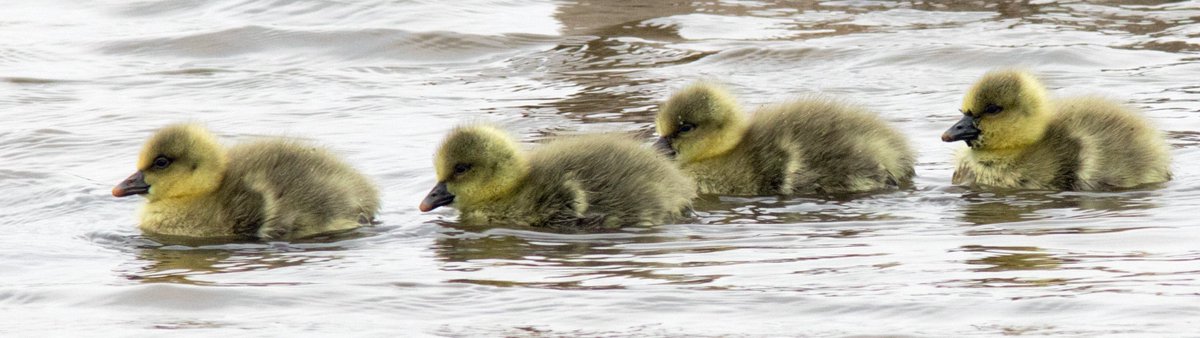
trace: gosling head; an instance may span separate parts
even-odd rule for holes
[[[187,198],[210,193],[218,188],[221,182],[226,163],[223,150],[210,133],[198,125],[186,124],[166,126],[158,131],[144,144],[137,162],[138,171],[112,189],[112,193],[116,198],[133,195],[143,195],[150,201],[169,199]]]
[[[705,83],[696,83],[674,94],[662,106],[656,118],[656,127],[660,137],[655,146],[662,151],[684,163],[697,161],[724,154],[737,145],[745,128],[744,119],[732,97],[723,89],[714,85]]]
[[[964,141],[974,150],[989,150],[1018,149],[1038,141],[1045,131],[1050,115],[1044,87],[1034,76],[1020,70],[1000,70],[987,73],[971,87],[965,96],[960,110],[964,117],[941,136],[944,142]]]
[[[528,170],[527,164],[516,143],[503,131],[487,126],[466,126],[457,128],[446,137],[435,156],[434,164],[438,182],[421,203],[419,209],[424,212],[430,211],[439,207],[452,204],[458,207],[474,205],[505,196],[511,192],[524,177]]]

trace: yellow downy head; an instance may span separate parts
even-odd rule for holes
[[[453,197],[453,203],[461,207],[499,198],[508,195],[517,187],[528,171],[527,162],[517,145],[505,132],[489,126],[465,126],[454,129],[444,140],[435,157],[435,168],[438,182],[445,185],[445,190]]]
[[[139,156],[137,167],[148,189],[146,196],[151,202],[166,199],[184,199],[211,193],[217,189],[221,183],[226,165],[226,160],[224,151],[211,134],[202,127],[192,124],[178,124],[165,127],[156,132],[145,144]]]
[[[1044,87],[1033,75],[1019,70],[998,70],[989,72],[973,85],[965,95],[961,109],[962,113],[975,119],[975,126],[979,132],[978,139],[968,142],[976,151],[1002,151],[1023,149],[1041,139],[1047,127],[1051,114]]]
[[[656,119],[656,128],[661,137],[659,146],[669,146],[681,163],[694,162],[722,155],[728,152],[740,142],[746,127],[745,121],[735,101],[725,90],[712,84],[704,83],[696,83],[672,95],[668,101],[662,105]]]

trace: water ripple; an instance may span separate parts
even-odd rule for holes
[[[298,56],[323,55],[341,60],[397,60],[428,63],[465,62],[480,59],[489,54],[510,53],[513,48],[550,43],[554,41],[551,37],[528,35],[484,36],[445,32],[413,32],[392,29],[336,30],[300,30],[276,28],[261,26],[246,26],[211,32],[196,33],[179,36],[138,39],[107,43],[99,48],[104,53],[131,55],[170,56],[185,58],[224,58],[252,54],[291,52]]]

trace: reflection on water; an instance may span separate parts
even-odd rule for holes
[[[137,252],[137,263],[144,264],[135,271],[126,273],[126,277],[132,280],[148,283],[176,283],[206,285],[225,285],[230,283],[220,283],[205,281],[201,276],[215,274],[232,274],[251,271],[262,271],[314,263],[326,263],[337,259],[336,257],[324,256],[307,257],[302,255],[280,253],[273,250],[251,249],[238,250],[226,248],[168,248],[144,249]],[[258,284],[262,286],[278,284],[286,285],[295,283],[267,283]]]
[[[960,206],[962,214],[960,220],[969,224],[981,225],[1052,219],[1086,221],[1090,219],[1100,219],[1108,217],[1131,217],[1146,215],[1145,211],[1155,207],[1154,200],[1160,196],[1152,192],[1098,193],[1087,192],[1015,191],[1013,192],[966,192],[961,197],[963,202]]]
[[[789,224],[813,222],[892,220],[902,219],[893,215],[891,208],[877,205],[883,199],[908,194],[908,191],[876,194],[862,194],[851,196],[829,197],[783,196],[775,197],[744,197],[708,195],[699,197],[693,204],[699,222],[706,224],[729,224],[744,223]]]
[[[480,279],[473,278],[452,279],[447,282],[466,283],[511,287],[515,286],[560,289],[624,289],[623,281],[636,280],[640,283],[671,284],[701,284],[720,277],[682,274],[665,274],[660,271],[681,265],[657,262],[639,261],[639,257],[667,254],[644,251],[633,253],[622,247],[669,242],[676,239],[657,236],[652,232],[596,234],[555,234],[494,228],[480,233],[468,232],[449,233],[435,242],[434,249],[445,263],[442,268],[448,271],[473,272],[485,269],[508,270],[521,270],[529,268],[554,270],[558,272],[550,275],[532,274],[528,277],[516,272],[508,276],[514,280]],[[713,252],[737,249],[736,246],[708,247],[694,252]],[[675,254],[689,252],[671,250]]]
[[[245,272],[264,271],[310,264],[333,266],[341,257],[335,252],[348,249],[344,241],[369,237],[370,233],[359,231],[349,233],[313,238],[292,243],[279,242],[267,243],[248,242],[244,243],[231,243],[214,239],[188,239],[147,236],[124,237],[116,235],[102,235],[104,245],[131,252],[136,259],[125,264],[116,271],[129,280],[145,283],[177,283],[193,285],[230,285],[230,282],[217,282],[207,277],[218,275],[234,275]],[[296,282],[262,282],[258,283],[236,283],[232,284],[265,286],[270,285],[294,285]],[[159,241],[172,244],[164,245]]]
[[[995,254],[994,256],[988,256],[980,259],[970,260],[966,263],[986,266],[975,271],[988,272],[1018,270],[1048,270],[1060,267],[1063,261],[1036,247],[997,247],[975,246],[966,246],[961,249],[967,252],[979,252]]]
[[[5,3],[0,59],[0,231],[0,327],[16,336],[60,335],[62,318],[72,318],[72,331],[114,336],[177,334],[315,335],[383,336],[398,332],[456,336],[817,336],[885,335],[948,336],[1049,335],[1072,336],[1174,336],[1194,331],[1200,276],[1200,234],[1195,217],[1200,195],[1200,94],[1195,79],[1200,70],[1200,7],[1188,1],[727,1],[705,2],[635,1],[205,1],[70,2],[52,0]],[[695,202],[695,217],[679,224],[596,233],[547,232],[543,229],[460,226],[452,209],[420,214],[414,208],[433,181],[430,160],[438,139],[454,124],[485,121],[500,124],[530,144],[558,134],[603,130],[633,132],[650,139],[657,106],[674,90],[700,78],[724,82],[747,111],[816,91],[864,104],[903,131],[920,154],[913,189],[852,196],[704,196]],[[134,223],[138,201],[111,199],[110,185],[127,176],[144,136],[164,123],[202,121],[227,140],[278,134],[309,138],[332,148],[379,182],[384,198],[380,225],[333,237],[293,243],[211,243],[139,236]],[[974,191],[949,185],[954,151],[963,146],[939,141],[968,85],[989,68],[1022,65],[1042,75],[1054,95],[1099,94],[1129,103],[1166,131],[1175,159],[1175,180],[1162,186],[1122,192]]]
[[[749,234],[721,231],[709,235],[697,234],[681,237],[655,229],[627,229],[621,232],[597,234],[558,234],[539,231],[498,228],[483,230],[453,230],[445,233],[433,244],[444,271],[469,273],[474,278],[452,278],[449,282],[511,287],[525,287],[576,290],[625,289],[630,287],[649,285],[694,285],[707,290],[738,290],[746,287],[713,282],[733,275],[724,270],[750,264],[776,265],[821,266],[820,262],[878,257],[886,254],[873,252],[863,243],[820,243],[823,238],[857,238],[870,230],[850,227],[831,229],[786,229],[792,226],[782,226],[779,234],[764,232]],[[809,267],[791,273],[820,275],[835,273],[847,267]],[[893,263],[881,263],[876,267],[886,267]],[[757,239],[764,235],[770,239]]]
[[[1085,253],[1035,247],[1011,247],[968,245],[953,251],[966,253],[979,258],[966,260],[981,275],[971,278],[946,280],[937,284],[946,287],[997,288],[1052,288],[1043,293],[1019,296],[1020,298],[1069,297],[1091,293],[1138,293],[1161,294],[1183,290],[1178,287],[1190,287],[1192,283],[1176,278],[1182,271],[1166,273],[1131,273],[1130,267],[1146,264],[1153,265],[1155,261],[1177,261],[1172,258],[1152,258],[1145,252]],[[1130,286],[1139,283],[1155,283],[1159,288],[1152,290],[1142,290]],[[1195,261],[1197,257],[1189,257],[1181,261]]]

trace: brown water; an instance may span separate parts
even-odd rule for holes
[[[0,12],[0,237],[0,336],[39,336],[75,331],[104,336],[199,334],[229,336],[425,334],[459,336],[761,336],[883,334],[922,336],[1199,336],[1200,324],[1200,70],[1200,3],[1163,1],[1047,2],[651,2],[224,0],[64,1],[5,1]],[[447,129],[462,122],[495,121],[530,143],[557,134],[607,130],[638,131],[649,137],[655,106],[673,90],[699,78],[724,81],[750,108],[809,92],[824,92],[868,105],[904,131],[920,151],[916,189],[847,200],[711,197],[698,201],[696,222],[599,234],[555,234],[520,229],[459,227],[452,209],[421,215],[415,207],[433,183],[431,152]],[[384,193],[383,224],[342,237],[302,243],[161,245],[135,230],[137,198],[114,199],[108,190],[131,172],[139,145],[154,128],[177,121],[202,121],[230,142],[268,133],[301,136],[330,145],[378,181]],[[1111,193],[1044,192],[982,193],[949,186],[952,152],[963,145],[940,143],[939,133],[955,121],[961,92],[984,71],[1019,64],[1040,73],[1056,95],[1100,93],[1135,105],[1165,131],[1173,148],[1175,180],[1160,189]]]

